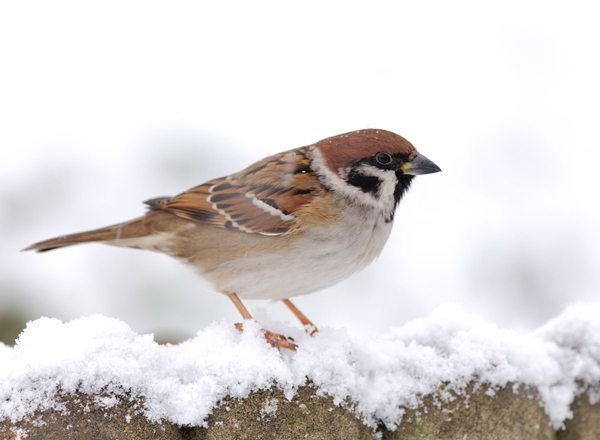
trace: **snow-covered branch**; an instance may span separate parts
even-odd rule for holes
[[[324,328],[312,338],[299,329],[283,326],[274,330],[293,336],[300,348],[295,352],[274,349],[265,343],[258,324],[248,323],[241,334],[229,323],[213,324],[192,339],[177,345],[157,345],[151,335],[138,335],[121,321],[96,315],[65,323],[44,317],[29,324],[14,347],[0,346],[0,436],[7,437],[68,428],[80,438],[85,427],[136,433],[137,438],[183,438],[203,438],[210,431],[215,438],[240,438],[372,438],[410,438],[417,432],[447,438],[554,438],[554,430],[594,429],[578,427],[584,413],[596,422],[595,429],[600,429],[598,385],[600,381],[600,304],[577,304],[535,332],[523,333],[498,328],[454,306],[442,306],[427,318],[412,321],[381,336],[368,338],[350,336],[346,331]],[[494,427],[497,436],[482,436]],[[139,436],[146,431],[157,434],[153,437]]]

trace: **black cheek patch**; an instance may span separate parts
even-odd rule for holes
[[[372,194],[376,196],[378,192],[381,185],[381,180],[376,176],[366,175],[359,172],[354,168],[349,174],[346,180],[348,184],[352,185],[362,190],[363,192]]]

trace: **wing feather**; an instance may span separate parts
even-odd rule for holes
[[[153,209],[165,210],[183,218],[210,224],[222,228],[235,229],[249,233],[259,233],[265,235],[281,235],[290,231],[297,223],[296,211],[304,205],[310,203],[321,187],[310,166],[307,147],[304,147],[275,155],[264,159],[233,175],[209,181],[174,197],[153,199],[146,202]]]

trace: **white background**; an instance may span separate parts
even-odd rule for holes
[[[600,293],[599,129],[600,113],[600,33],[596,2],[262,2],[1,2],[0,8],[0,308],[20,311],[28,317],[50,316],[66,319],[97,313],[122,319],[138,331],[187,337],[215,320],[239,321],[239,315],[227,299],[206,289],[191,269],[163,255],[96,245],[80,246],[44,254],[18,252],[34,241],[127,220],[145,212],[141,200],[178,193],[208,179],[232,173],[269,154],[312,143],[329,136],[361,128],[384,128],[401,134],[443,169],[443,173],[418,178],[399,208],[393,234],[379,260],[366,270],[331,289],[296,299],[297,305],[319,325],[349,328],[350,332],[377,333],[429,312],[443,302],[456,302],[502,326],[530,329],[558,313],[568,302],[597,299]],[[276,319],[292,319],[279,303],[265,312]],[[248,302],[252,311],[269,303]]]

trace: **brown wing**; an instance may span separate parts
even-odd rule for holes
[[[172,198],[161,198],[147,201],[151,208],[165,210],[183,218],[210,224],[224,228],[236,229],[249,233],[259,233],[265,235],[279,235],[284,234],[294,227],[296,218],[294,214],[301,206],[311,201],[320,186],[310,166],[306,148],[300,148],[275,155],[264,159],[237,173],[230,176],[209,181]]]

